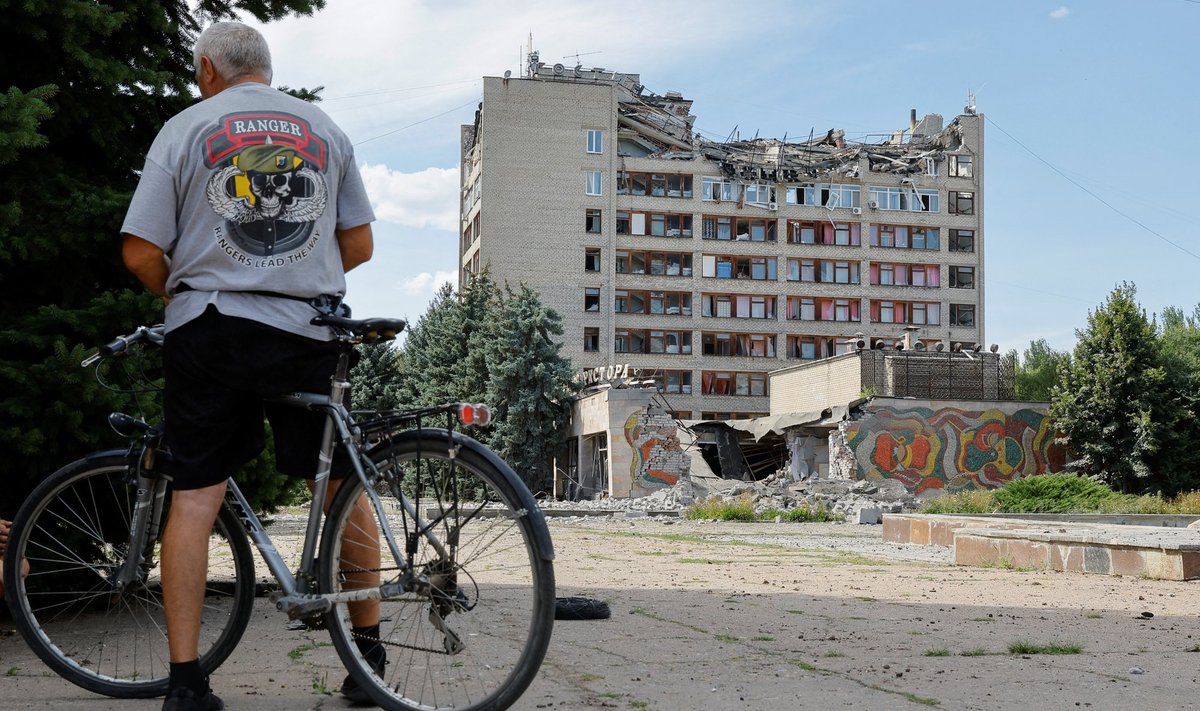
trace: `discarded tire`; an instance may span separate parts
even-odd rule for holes
[[[607,603],[603,601],[584,597],[556,597],[555,620],[586,620],[607,619],[611,617],[611,611]]]

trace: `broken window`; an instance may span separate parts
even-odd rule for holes
[[[818,204],[830,209],[843,208],[856,208],[861,206],[860,197],[861,188],[857,185],[839,184],[828,184],[822,183],[814,185],[815,195],[818,200]]]
[[[584,327],[583,351],[588,352],[599,352],[599,327]]]
[[[952,288],[975,289],[975,268],[972,266],[949,266],[949,286]]]
[[[600,303],[600,289],[596,288],[584,288],[584,305],[585,311],[594,312],[598,312]]]
[[[921,249],[935,251],[940,248],[940,235],[939,228],[914,226],[879,224],[873,224],[871,228],[870,246],[887,247],[905,249]]]
[[[818,227],[817,223],[794,221],[788,220],[788,242],[792,244],[815,244]]]
[[[906,302],[885,300],[881,301],[871,300],[870,305],[870,317],[872,322],[881,323],[915,324],[920,325],[940,325],[940,304],[935,302]]]
[[[950,214],[969,215],[974,215],[974,193],[963,191],[948,191],[948,198],[949,206],[948,210]]]
[[[894,263],[876,263],[872,262],[869,267],[869,273],[870,283],[876,285],[919,286],[939,287],[940,275],[939,268],[933,265]]]
[[[744,189],[745,203],[766,206],[776,202],[776,195],[774,186],[765,184],[751,183],[746,185]]]
[[[702,223],[702,238],[713,240],[733,240],[733,218],[720,216],[704,216]]]
[[[600,248],[585,248],[585,271],[592,272],[599,272],[601,269],[601,252]]]
[[[789,297],[787,304],[787,319],[792,320],[817,321],[842,321],[851,322],[860,320],[860,308],[858,299],[840,299],[805,297]]]
[[[960,177],[969,178],[973,177],[973,157],[968,154],[951,154],[949,157],[949,165],[948,172],[951,177]]]
[[[618,211],[616,214],[616,234],[630,234],[631,218],[629,211]]]
[[[692,394],[692,370],[660,370],[652,377],[658,391],[670,394]]]
[[[603,131],[598,129],[589,129],[587,132],[587,153],[595,154],[599,154],[603,153]]]
[[[691,292],[685,292],[643,291],[633,290],[617,290],[615,295],[614,308],[617,313],[654,314],[691,316]]]
[[[950,304],[950,326],[975,327],[975,305],[971,304]]]
[[[959,229],[951,229],[949,232],[949,251],[956,252],[973,253],[975,250],[975,234],[974,230]]]
[[[909,186],[893,187],[873,187],[870,190],[871,207],[881,210],[924,212],[939,212],[939,194],[937,190],[917,189]]]
[[[690,277],[692,273],[692,254],[681,252],[660,252],[617,250],[616,255],[616,273],[647,274],[669,276],[685,276]]]
[[[724,395],[765,396],[767,392],[767,373],[738,372],[726,371],[702,371],[702,393],[708,395]]]
[[[600,233],[602,229],[602,212],[598,209],[586,209],[585,214],[585,231],[589,233]]]
[[[776,233],[777,221],[773,219],[755,218],[739,218],[735,220],[734,231],[736,240],[743,241],[772,242],[776,241]]]
[[[777,280],[777,257],[742,257],[730,255],[703,255],[703,276],[725,279]]]
[[[702,186],[701,199],[708,201],[735,201],[738,196],[737,184],[726,181],[718,177],[710,177],[706,176],[702,178]]]
[[[602,195],[602,171],[589,171],[586,175],[586,186],[585,191],[587,195],[598,196]]]
[[[704,316],[709,317],[751,318],[758,319],[774,319],[776,311],[776,297],[772,296],[721,294],[702,294],[702,312]]]
[[[854,284],[860,283],[860,266],[859,262],[804,259],[790,258],[788,264],[788,279],[792,281],[815,282]]]
[[[618,194],[629,194],[643,196],[691,198],[693,194],[693,176],[689,174],[663,173],[644,173],[623,171],[618,174]]]

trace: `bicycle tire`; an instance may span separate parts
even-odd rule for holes
[[[375,448],[370,456],[385,477],[374,487],[384,503],[386,521],[402,552],[411,541],[414,567],[435,582],[429,594],[410,593],[381,602],[380,640],[388,655],[388,665],[377,671],[366,661],[356,645],[346,604],[338,604],[326,616],[334,645],[351,675],[379,706],[390,711],[453,709],[457,711],[497,711],[513,704],[534,679],[549,645],[554,617],[553,553],[545,520],[531,494],[510,467],[474,439],[438,428],[402,432]],[[320,559],[323,593],[354,589],[353,570],[343,563],[343,533],[351,529],[350,515],[363,490],[358,480],[348,480],[335,497],[323,534]],[[415,534],[414,520],[399,504],[388,483],[395,476],[442,542],[456,542],[452,564],[446,565],[427,540]],[[442,619],[463,646],[452,653],[450,637],[438,630],[431,616],[436,602],[447,612]],[[400,572],[381,539],[383,582],[395,581]],[[450,497],[452,488],[472,501]],[[357,581],[361,588],[373,583]]]
[[[122,593],[114,593],[109,578],[125,560],[137,483],[124,452],[100,454],[71,463],[50,476],[36,488],[14,517],[4,572],[9,607],[15,624],[32,650],[60,676],[89,691],[117,698],[146,698],[165,695],[168,686],[169,660],[156,558],[144,571],[142,579]],[[223,505],[210,540],[210,571],[201,626],[200,663],[206,675],[218,667],[235,648],[252,614],[255,588],[252,552],[234,511]],[[21,576],[16,561],[29,559],[31,567],[28,576]]]

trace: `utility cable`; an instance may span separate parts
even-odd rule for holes
[[[1119,209],[1071,177],[1036,153],[985,115],[986,121],[1039,161],[1066,180],[1120,216],[1161,240],[1171,245],[1192,257],[1200,260],[1200,255],[1192,251],[1159,233],[1135,218]],[[1200,0],[1196,0],[1199,4]]]
[[[433,115],[419,121],[413,121],[413,123],[406,126],[401,126],[400,129],[394,129],[380,133],[380,135],[362,139],[362,141],[356,141],[353,145],[361,145],[365,143],[370,143],[386,136],[390,136],[394,133],[399,133],[404,130],[409,129],[417,125],[423,124],[434,119],[442,118],[446,114],[453,113],[462,108],[467,108],[471,104],[480,102],[475,97],[466,103],[460,103],[456,107],[444,110],[442,113]]]

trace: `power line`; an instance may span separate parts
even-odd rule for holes
[[[1175,242],[1152,229],[1130,215],[1122,211],[1098,195],[1075,180],[1040,156],[1015,137],[996,124],[991,118],[985,115],[987,122],[998,130],[1036,159],[1066,180],[1117,214],[1141,228],[1147,232],[1194,258],[1200,260],[1200,255]],[[1199,5],[1200,0],[1195,0]]]
[[[323,98],[323,102],[328,102],[333,101],[392,93],[398,93],[423,89],[444,87],[477,82],[481,80],[477,79],[466,79],[427,85],[369,91],[343,95],[334,97]]]
[[[477,103],[477,100],[473,98],[469,101],[440,113],[412,123],[360,141],[353,143],[355,147],[393,134],[432,120]]]

